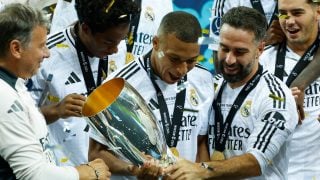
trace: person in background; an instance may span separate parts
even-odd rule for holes
[[[209,138],[211,161],[205,163],[195,164],[185,160],[181,160],[177,163],[167,168],[165,171],[170,179],[193,179],[197,178],[226,179],[247,179],[280,180],[287,179],[288,156],[287,155],[292,134],[298,122],[298,115],[296,111],[296,104],[293,96],[289,88],[280,80],[264,69],[259,63],[259,57],[263,51],[265,43],[263,39],[267,28],[267,22],[265,17],[253,8],[240,6],[230,9],[222,18],[222,25],[220,31],[220,40],[218,52],[217,67],[221,73],[217,77],[217,85],[216,96],[213,104],[214,114],[214,118],[210,119],[210,123],[212,127],[212,134]]]
[[[0,48],[0,108],[0,175],[1,179],[48,179],[52,180],[61,179],[69,180],[84,179],[109,179],[110,173],[104,162],[100,159],[95,160],[83,165],[72,167],[71,166],[61,167],[55,166],[54,155],[50,146],[50,140],[45,119],[36,106],[34,101],[25,86],[25,81],[37,72],[44,58],[48,58],[50,53],[46,45],[47,29],[48,22],[41,12],[23,4],[14,3],[9,5],[4,6],[2,11],[0,11],[0,42],[2,45]]]
[[[210,23],[210,35],[215,41],[209,45],[209,48],[216,52],[218,48],[219,44],[219,38],[221,19],[225,13],[229,11],[232,7],[244,6],[256,9],[258,11],[266,17],[268,22],[268,30],[264,39],[267,45],[273,44],[281,42],[285,39],[285,36],[281,30],[278,19],[277,14],[278,12],[277,1],[263,0],[236,0],[232,1],[224,0],[216,0],[213,4],[211,12]]]
[[[289,153],[289,174],[288,179],[320,179],[320,156],[317,152],[320,147],[320,143],[318,140],[320,136],[319,132],[320,128],[318,117],[320,113],[320,106],[319,102],[320,94],[319,90],[320,82],[319,77],[312,82],[307,88],[302,90],[296,87],[292,87],[292,82],[301,75],[303,70],[311,65],[312,61],[316,61],[315,55],[319,48],[319,27],[318,22],[320,18],[320,10],[319,3],[308,0],[278,0],[279,14],[279,21],[282,29],[286,37],[286,41],[275,45],[267,47],[261,56],[260,63],[267,69],[287,84],[291,89],[296,98],[303,97],[304,106],[303,113],[305,116],[304,120],[297,127],[294,132]]]
[[[164,15],[168,13],[173,11],[173,4],[171,0],[135,0],[135,2],[141,10],[139,15],[131,22],[127,39],[119,44],[119,48],[124,48],[128,54],[123,56],[122,50],[116,54],[121,54],[120,58],[126,58],[127,63],[131,61],[136,57],[143,55],[150,51],[152,47],[152,39],[156,33],[159,26],[160,22]],[[58,0],[53,16],[50,31],[51,33],[59,31],[77,21],[77,14],[74,7],[75,3],[75,0]],[[110,59],[116,59],[120,57],[110,57]]]

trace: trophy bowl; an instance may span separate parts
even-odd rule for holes
[[[122,78],[114,78],[102,84],[93,91],[87,98],[82,111],[83,116],[86,117],[88,123],[92,129],[91,130],[102,139],[104,144],[117,155],[129,161],[135,165],[142,165],[147,160],[145,155],[149,155],[156,159],[160,160],[160,164],[166,165],[172,163],[174,160],[173,156],[167,154],[168,151],[163,131],[153,114],[140,94],[127,82]]]

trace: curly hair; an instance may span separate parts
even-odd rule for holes
[[[129,24],[131,20],[140,14],[140,10],[136,3],[132,0],[75,0],[75,7],[80,23],[84,23],[87,24],[93,33],[99,32],[103,32],[107,29],[120,25],[125,24]]]

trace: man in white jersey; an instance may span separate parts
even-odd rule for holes
[[[220,43],[218,53],[218,67],[223,77],[217,79],[217,95],[213,103],[214,117],[210,122],[209,142],[211,157],[211,161],[206,163],[202,163],[203,168],[198,164],[191,164],[187,160],[182,160],[175,165],[168,168],[166,172],[170,174],[169,178],[176,179],[184,178],[187,179],[202,178],[223,179],[245,179],[280,180],[287,179],[287,165],[288,161],[287,152],[291,135],[298,121],[295,102],[290,90],[285,84],[262,68],[259,64],[259,57],[264,48],[264,42],[263,40],[267,26],[266,18],[255,10],[251,8],[240,6],[230,10],[222,17],[222,25],[220,33]]]
[[[275,44],[280,43],[285,40],[286,37],[281,29],[277,15],[278,15],[278,9],[276,0],[217,0],[213,3],[210,20],[210,41],[214,40],[208,47],[213,50],[213,56],[216,60],[216,53],[219,43],[219,34],[221,17],[232,7],[243,6],[251,7],[255,9],[264,14],[268,21],[268,30],[264,39],[267,46]],[[320,63],[316,63],[319,61],[313,61],[309,67],[305,68],[301,74],[308,75],[306,76],[301,76],[293,81],[292,85],[296,86],[298,88],[303,91],[305,89],[315,80],[320,77],[320,73],[314,72],[320,68]],[[303,120],[304,116],[303,109],[303,97],[301,96],[296,100],[299,111],[299,115]],[[315,54],[315,59],[320,59],[320,50]]]
[[[74,167],[69,166],[63,167],[59,167],[55,165],[52,149],[52,144],[49,137],[45,119],[36,106],[34,101],[25,86],[25,79],[29,78],[37,72],[43,59],[49,57],[49,50],[46,46],[47,27],[48,23],[46,19],[40,12],[22,4],[12,4],[4,7],[0,14],[0,28],[2,29],[0,33],[0,42],[2,45],[0,48],[0,108],[0,179],[45,179],[52,180],[63,179],[67,180],[88,179],[109,179],[110,174],[107,167],[102,160],[96,160],[85,165]]]
[[[139,16],[131,22],[130,26],[130,30],[127,41],[127,51],[131,53],[136,57],[143,55],[150,51],[152,47],[152,39],[156,33],[159,26],[161,20],[164,15],[168,13],[173,11],[173,4],[171,0],[134,0],[141,9]],[[77,20],[77,16],[76,12],[74,8],[74,4],[75,0],[58,0],[53,16],[50,32],[57,32],[63,29],[73,23]],[[131,58],[129,53],[127,59],[132,61],[133,55]],[[125,44],[125,41],[122,42]]]
[[[176,11],[167,14],[163,19],[156,35],[153,40],[153,48],[150,52],[127,65],[111,75],[107,78],[121,77],[127,80],[143,97],[164,129],[168,145],[174,154],[187,159],[193,162],[208,161],[208,150],[206,142],[207,134],[207,125],[213,97],[213,78],[209,71],[197,64],[197,58],[200,52],[200,46],[196,43],[201,34],[201,28],[199,23],[195,17],[187,12]],[[90,144],[90,157],[94,158],[99,157],[103,159],[107,162],[109,159],[106,153],[106,146],[100,138],[92,134],[93,139]],[[165,114],[166,117],[170,117],[170,122],[164,122],[165,117],[160,114]],[[177,127],[176,133],[173,133],[171,127]]]
[[[48,38],[47,45],[51,52],[51,56],[48,60],[43,62],[42,66],[37,74],[29,81],[28,86],[39,106],[44,114],[49,125],[50,134],[57,145],[57,147],[53,149],[58,159],[56,160],[62,165],[79,165],[87,162],[89,142],[88,127],[86,121],[81,116],[81,112],[85,97],[88,94],[100,84],[107,74],[124,65],[124,60],[115,61],[109,60],[107,56],[118,52],[117,46],[127,35],[130,22],[139,11],[137,5],[130,0],[117,1],[109,0],[75,0],[75,7],[80,21],[62,31],[52,34]]]
[[[282,29],[285,34],[287,39],[285,43],[278,44],[273,46],[267,47],[261,57],[260,61],[264,67],[281,79],[290,87],[292,82],[306,66],[314,60],[314,54],[319,48],[319,30],[318,21],[320,18],[320,13],[319,4],[310,0],[278,0],[279,10],[279,19]],[[316,78],[303,92],[294,87],[292,89],[294,95],[301,96],[300,93],[304,94],[304,108],[305,118],[299,126],[295,129],[292,140],[289,163],[289,179],[320,179],[320,155],[318,151],[320,147],[319,137],[320,123],[317,119],[320,112],[320,94],[319,90],[320,84],[320,79]]]

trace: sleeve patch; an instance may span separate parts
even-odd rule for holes
[[[284,125],[286,121],[284,117],[281,113],[273,111],[271,112],[269,112],[263,117],[262,122],[267,122],[274,125],[281,130],[284,130],[285,128],[285,126]]]

